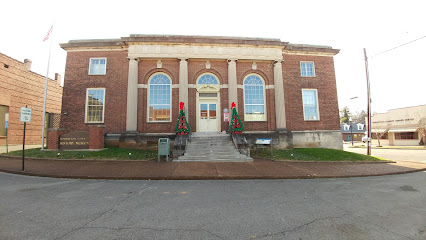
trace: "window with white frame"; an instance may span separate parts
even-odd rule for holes
[[[357,123],[357,130],[361,130],[361,132],[364,128],[364,124],[359,123],[358,125]]]
[[[265,106],[265,89],[263,80],[259,76],[254,74],[250,74],[245,78],[244,83],[244,115],[245,113],[244,120],[247,121],[266,121]]]
[[[314,62],[312,62],[302,61],[301,63],[300,61],[300,65],[301,75],[303,77],[315,77],[315,71]]]
[[[106,58],[90,58],[89,73],[89,75],[105,75],[106,73]]]
[[[344,126],[344,130],[347,131],[351,130],[350,129],[350,125],[344,124],[346,125],[342,125]]]
[[[302,98],[303,104],[304,120],[307,121],[315,121],[319,120],[319,112],[318,103],[317,90],[315,89],[302,89]]]
[[[104,122],[105,100],[105,88],[88,88],[86,94],[86,107],[85,122],[88,123],[102,123]]]
[[[198,80],[198,84],[218,84],[218,81],[214,75],[210,74],[205,74],[201,76]]]
[[[148,108],[148,122],[166,122],[171,121],[171,80],[167,75],[162,73],[154,74],[149,81],[149,85]]]

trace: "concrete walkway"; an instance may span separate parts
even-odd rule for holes
[[[4,145],[0,146],[0,154],[5,153],[6,153],[8,149],[9,152],[15,151],[22,150],[23,147],[22,144],[18,145],[9,145],[6,149],[6,146]],[[25,149],[41,148],[41,144],[35,145],[25,145]]]
[[[426,170],[426,164],[409,162],[380,163],[344,162],[277,162],[265,159],[256,159],[252,162],[226,162],[222,163],[210,162],[169,162],[143,161],[87,160],[67,160],[45,159],[25,159],[25,172],[21,172],[22,166],[22,159],[18,157],[12,157],[0,155],[0,171],[12,173],[40,176],[66,178],[101,179],[163,179],[167,180],[200,179],[287,179],[310,178],[323,178],[371,176],[406,173]]]

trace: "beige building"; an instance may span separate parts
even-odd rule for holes
[[[22,144],[23,138],[23,124],[20,120],[20,112],[21,108],[26,106],[32,110],[31,122],[26,124],[26,144],[41,144],[44,94],[45,82],[46,77],[31,71],[31,60],[25,59],[23,63],[0,52],[0,145],[6,145],[6,134],[5,119],[7,113],[9,117],[7,134],[8,138],[8,144]],[[45,124],[44,122],[45,129],[51,127],[58,127],[60,118],[62,94],[62,88],[60,85],[60,75],[56,74],[54,79],[49,79],[46,106]],[[47,136],[45,131],[45,137]]]
[[[420,106],[392,109],[385,113],[374,114],[371,119],[372,125],[372,145],[378,145],[380,139],[380,145],[401,146],[411,146],[424,145],[426,140],[425,138],[426,120],[426,105],[420,105]]]

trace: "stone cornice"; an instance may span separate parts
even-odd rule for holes
[[[143,46],[157,46],[176,48],[206,48],[213,47],[211,48],[256,49],[273,49],[282,51],[284,54],[307,55],[316,55],[333,56],[339,53],[340,49],[334,49],[329,46],[310,45],[300,44],[291,44],[287,42],[283,42],[279,39],[259,38],[230,37],[216,36],[191,36],[169,35],[143,35],[133,34],[128,37],[123,37],[119,39],[104,39],[96,40],[92,39],[84,40],[71,40],[67,43],[60,44],[60,47],[68,51],[83,51],[122,50],[126,50],[132,47]],[[269,57],[262,57],[257,60],[270,60]],[[251,55],[245,53],[242,55]],[[181,56],[185,58],[190,56]],[[281,60],[279,58],[274,60]],[[227,57],[233,57],[231,55]]]

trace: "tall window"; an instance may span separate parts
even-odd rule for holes
[[[201,76],[198,81],[198,84],[218,84],[218,81],[214,75],[210,74],[206,74],[202,76]]]
[[[171,81],[169,77],[164,74],[160,73],[154,75],[149,82],[149,92],[148,115],[148,121],[152,122],[171,121]]]
[[[314,77],[315,75],[315,71],[314,62],[300,62],[301,76],[304,77]]]
[[[89,75],[105,75],[106,73],[106,58],[91,58],[90,61],[89,71]]]
[[[246,77],[244,81],[244,108],[245,116],[244,121],[266,121],[265,108],[265,92],[264,83],[261,78],[257,75],[251,74]]]
[[[85,122],[88,123],[103,123],[104,121],[105,99],[105,89],[103,88],[89,88],[88,90],[87,88],[86,101],[86,113]]]
[[[304,120],[307,121],[314,121],[319,120],[319,112],[318,105],[317,90],[315,89],[303,89],[302,92],[303,106],[304,116]]]

